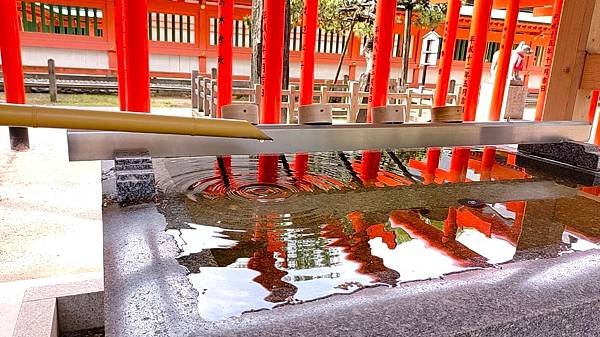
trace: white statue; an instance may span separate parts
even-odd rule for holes
[[[509,68],[511,76],[510,79],[515,80],[521,81],[520,72],[524,70],[525,63],[524,60],[526,56],[532,54],[532,49],[522,40],[516,48],[516,49],[511,51],[511,55]],[[494,78],[497,70],[498,65],[498,61],[500,51],[499,50],[494,53],[491,66],[490,73],[492,78]]]

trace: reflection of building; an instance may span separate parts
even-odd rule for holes
[[[55,0],[46,2],[17,1],[18,6],[26,5],[22,12],[24,31],[22,37],[24,64],[28,72],[43,72],[48,58],[54,58],[59,72],[94,74],[116,73],[114,1],[84,0]],[[210,73],[210,69],[216,66],[216,43],[217,9],[215,1],[195,0],[181,1],[149,0],[150,68],[153,76],[188,77],[191,70],[199,69],[201,73]],[[535,56],[527,59],[526,68],[530,87],[538,89],[542,70],[541,66],[550,34],[548,17],[537,18],[527,13],[522,13],[515,42],[524,41],[533,48]],[[251,0],[236,0],[234,15],[234,76],[247,77],[250,72],[250,30],[245,19],[251,12]],[[319,30],[317,34],[317,74],[323,79],[333,79],[346,36]],[[462,83],[472,7],[464,6],[459,24],[451,78]],[[422,48],[422,38],[430,30],[411,27],[412,43],[409,53],[410,79],[414,85],[419,81],[422,70],[419,63]],[[341,73],[355,79],[365,66],[361,52],[363,41],[358,37],[353,37]],[[485,67],[489,67],[493,53],[499,49],[504,17],[502,12],[495,12],[489,28]],[[392,74],[399,74],[402,59],[403,13],[399,11],[394,29],[394,45],[392,57]],[[301,26],[292,28],[290,35],[291,53],[290,71],[292,77],[298,78],[300,66]],[[429,67],[427,83],[434,83],[437,71]],[[444,26],[440,25],[435,31],[442,36]],[[49,38],[49,34],[61,36]]]

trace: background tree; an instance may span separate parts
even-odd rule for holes
[[[360,89],[368,92],[369,81],[373,63],[373,28],[375,17],[376,0],[319,0],[319,27],[325,31],[336,33],[344,32],[349,35],[345,42],[339,65],[341,67],[352,34],[364,39],[362,54],[365,58],[366,64],[365,70],[360,76]],[[408,75],[408,65],[410,45],[410,33],[412,24],[425,28],[434,29],[445,19],[446,5],[429,4],[429,0],[398,0],[398,9],[405,11],[406,17],[411,19],[405,21],[405,32],[403,40],[403,65],[401,77],[402,83],[406,83]],[[260,80],[261,52],[259,45],[261,45],[262,0],[253,0],[253,11],[251,20],[247,20],[251,28],[253,45],[252,72],[252,81],[257,84]],[[303,14],[304,0],[284,0],[289,2],[289,17],[288,24],[290,28],[301,24],[301,19]],[[289,65],[289,52],[283,63]],[[289,38],[285,38],[288,43],[286,48],[289,49]]]

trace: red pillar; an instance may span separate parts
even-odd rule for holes
[[[391,62],[391,54],[393,46],[394,28],[397,0],[377,0],[375,25],[374,29],[373,62],[373,68],[371,78],[369,101],[369,107],[367,115],[367,123],[372,122],[372,108],[387,105],[388,84],[389,82]]]
[[[447,99],[447,95],[450,78],[455,46],[458,27],[458,23],[460,16],[461,0],[449,0],[446,17],[446,21],[444,33],[442,50],[439,65],[437,82],[434,100],[434,107],[441,107],[446,105]]]
[[[543,112],[545,104],[548,83],[551,70],[554,53],[558,32],[562,10],[564,0],[555,0],[552,20],[551,25],[551,34],[549,43],[547,47],[543,69],[543,75],[537,102],[535,120],[537,121],[541,121],[543,117]]]
[[[226,105],[231,104],[232,100],[232,82],[233,60],[232,51],[233,53],[233,22],[234,0],[220,0],[218,3],[218,42],[217,75],[218,90],[217,99],[217,118],[221,118],[222,114],[221,108]]]
[[[593,142],[597,145],[600,145],[600,113],[595,113],[593,121],[594,125],[595,123],[593,130],[595,130],[595,136],[594,134],[592,138]],[[593,96],[591,105],[595,101],[595,103],[594,107],[597,108],[598,102],[598,95],[599,91],[594,92],[595,96],[595,100]],[[592,109],[592,107],[590,107],[590,112]]]
[[[589,110],[588,115],[588,120],[590,123],[594,123],[593,122],[598,106],[600,94],[600,90],[596,90],[592,92],[592,93]]]
[[[148,37],[148,0],[123,0],[124,8],[123,17],[125,17],[124,26],[124,55],[126,79],[126,97],[127,111],[138,112],[150,112],[150,89]]]
[[[125,111],[127,110],[126,78],[124,48],[124,29],[126,17],[124,15],[124,0],[115,0],[114,10],[115,12],[115,40],[117,51],[117,69],[118,89],[118,93],[120,108],[120,110]]]
[[[284,1],[278,0],[264,0],[263,9],[263,46],[262,71],[261,84],[262,84],[260,121],[263,124],[280,124],[281,107],[283,64],[283,58],[284,20],[285,5]]]
[[[2,0],[0,3],[0,51],[2,59],[2,69],[7,103],[21,104],[25,104],[25,94],[22,62],[21,55],[20,34],[19,15],[17,11],[16,1],[12,0]],[[24,151],[29,149],[29,141],[27,128],[10,127],[9,130],[11,149],[19,151]]]
[[[473,17],[472,18],[467,56],[465,70],[463,89],[463,93],[461,99],[461,103],[464,107],[464,121],[471,121],[475,120],[483,71],[484,58],[487,44],[487,33],[491,15],[493,0],[475,0]]]
[[[498,64],[495,75],[489,118],[490,121],[500,121],[506,85],[508,75],[513,44],[515,39],[519,10],[519,0],[509,0],[506,12],[500,49]]]
[[[435,175],[438,168],[441,152],[441,148],[427,148],[426,163],[427,163],[426,170],[424,176],[424,184],[432,184],[435,180]]]
[[[451,156],[451,162],[448,181],[453,182],[461,182],[465,180],[467,171],[470,154],[470,148],[458,147],[454,148]]]
[[[300,105],[308,105],[313,103],[314,75],[314,61],[316,37],[318,9],[319,0],[305,0],[304,14],[303,19],[303,46],[301,54],[301,67],[300,90]]]
[[[496,148],[492,146],[486,146],[483,151],[480,172],[480,181],[486,181],[491,179],[491,172],[494,165],[496,161]]]

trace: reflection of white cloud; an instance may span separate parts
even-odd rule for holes
[[[507,209],[505,204],[497,203],[489,206],[494,209],[494,210],[504,218],[507,219],[516,219],[516,213]]]
[[[222,232],[233,231],[220,228],[189,223],[189,225],[192,229],[185,229],[176,230],[170,229],[165,232],[173,236],[178,246],[182,251],[181,256],[185,256],[196,253],[203,251],[201,250],[216,248],[228,248],[233,246],[238,242],[227,238]]]
[[[594,243],[587,240],[583,239],[576,235],[572,233],[568,232],[564,232],[563,235],[562,241],[566,243],[569,243],[572,250],[579,251],[585,251],[595,249],[600,249],[600,245]],[[576,241],[572,243],[568,236],[573,236],[576,240]]]
[[[195,289],[199,292],[198,301],[198,307],[200,315],[204,319],[213,321],[225,319],[234,316],[239,316],[242,312],[254,309],[271,308],[276,304],[263,300],[270,293],[260,285],[252,280],[261,273],[250,269],[242,268],[203,267],[200,274],[190,274],[188,277]]]
[[[507,241],[493,237],[489,238],[478,231],[470,228],[465,228],[463,232],[458,236],[456,240],[480,255],[488,259],[488,263],[496,264],[509,261],[513,258],[517,248],[513,246]]]
[[[420,239],[415,239],[398,245],[395,249],[391,250],[380,238],[376,238],[369,241],[372,254],[383,259],[385,266],[400,273],[400,281],[405,282],[439,277],[448,273],[466,270],[469,268],[461,267],[455,264],[451,258],[436,250],[428,246],[426,242]]]

